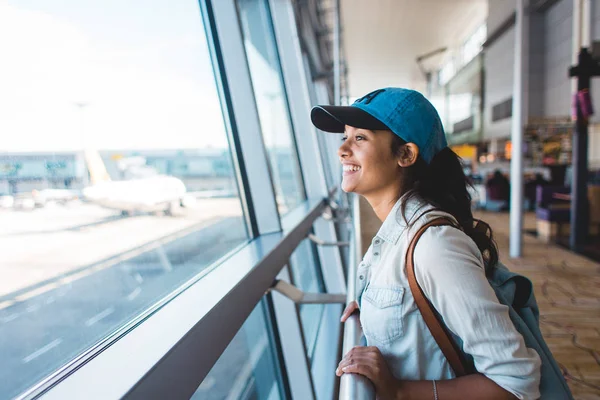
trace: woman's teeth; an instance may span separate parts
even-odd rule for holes
[[[343,171],[357,171],[361,169],[361,167],[360,166],[346,165],[343,167]]]

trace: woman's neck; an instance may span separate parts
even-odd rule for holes
[[[379,220],[383,222],[385,220],[400,197],[399,191],[395,190],[388,193],[373,194],[364,196],[371,206],[377,216]]]

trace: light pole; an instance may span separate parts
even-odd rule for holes
[[[87,102],[80,101],[73,104],[77,107],[79,116],[80,144],[81,149],[81,153],[83,157],[84,162],[84,166],[82,178],[82,183],[84,187],[88,186],[90,185],[89,172],[87,165],[87,159],[86,154],[87,146],[85,134],[84,114],[86,107],[90,104]]]

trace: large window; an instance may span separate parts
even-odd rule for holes
[[[248,236],[230,151],[198,2],[193,0],[144,2],[132,0],[85,2],[74,0],[9,0],[0,4],[0,177],[0,398],[12,398],[165,300],[226,253],[247,240]],[[281,149],[278,159],[285,165],[286,156]]]
[[[262,130],[262,134],[268,155],[278,208],[281,216],[297,205],[305,198],[300,169],[290,121],[288,106],[281,73],[281,69],[267,0],[237,0],[247,57]]]

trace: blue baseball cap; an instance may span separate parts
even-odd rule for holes
[[[316,127],[323,131],[335,133],[343,133],[346,125],[369,130],[389,130],[405,141],[416,144],[424,161],[429,164],[433,158],[438,152],[447,147],[447,143],[443,127],[439,116],[433,105],[419,92],[407,89],[390,87],[376,90],[355,101],[351,106],[335,106],[323,105],[314,107],[311,111],[311,120]]]

